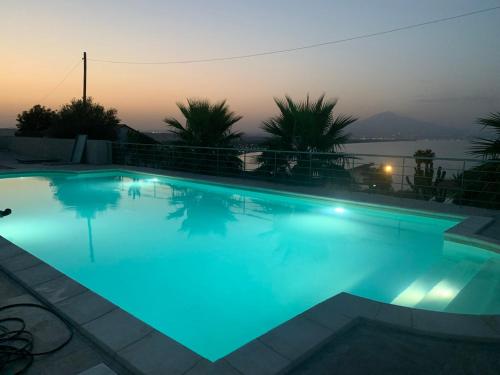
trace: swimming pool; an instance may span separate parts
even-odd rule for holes
[[[13,209],[13,214],[0,220],[0,234],[150,325],[210,360],[218,359],[272,328],[326,299],[343,291],[379,301],[430,310],[479,314],[500,314],[500,301],[489,292],[488,285],[500,282],[500,254],[444,240],[443,232],[457,223],[459,219],[417,215],[336,201],[240,189],[233,187],[122,171],[95,173],[49,173],[0,179],[2,205]]]

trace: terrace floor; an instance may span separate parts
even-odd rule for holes
[[[100,375],[128,374],[108,356],[88,340],[74,331],[74,336],[68,344],[59,351],[51,355],[35,357],[34,363],[25,374],[49,375],[62,374]],[[42,310],[25,307],[18,307],[0,312],[0,319],[8,317],[18,317],[24,319],[27,325],[26,329],[34,335],[34,352],[50,350],[64,341],[69,334],[63,324],[51,314]],[[13,304],[28,303],[45,305],[2,271],[0,271],[0,307]],[[13,375],[20,368],[8,367]],[[1,374],[11,374],[7,371]],[[23,366],[24,362],[18,365]]]
[[[327,345],[322,349],[290,372],[290,375],[321,375],[334,374],[338,375],[387,374],[403,374],[407,375],[430,374],[450,375],[463,374],[493,375],[500,373],[500,343],[491,343],[485,344],[427,337],[407,333],[396,329],[365,323],[361,323]]]
[[[334,339],[289,372],[294,375],[327,374],[500,374],[500,343],[482,343],[442,339],[412,334],[386,326],[363,322]],[[38,358],[26,374],[64,374],[95,375],[130,374],[102,350],[76,331],[73,339],[65,348],[54,354]],[[48,314],[19,311],[12,315],[25,317],[28,323],[28,329],[32,329],[35,337],[35,350],[61,341],[66,333],[59,322]],[[0,270],[0,306],[15,303],[26,302],[41,303],[20,285]],[[15,155],[0,151],[0,169],[49,169],[46,165],[29,165],[17,163]],[[480,233],[484,237],[500,240],[500,214],[489,212],[496,220]],[[76,169],[89,169],[88,165],[74,165],[65,168]],[[0,318],[6,315],[1,313]],[[238,373],[235,369],[232,373]]]

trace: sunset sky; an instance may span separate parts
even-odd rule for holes
[[[273,98],[287,93],[296,98],[324,93],[339,100],[339,111],[363,118],[386,110],[444,125],[467,127],[478,117],[500,109],[500,10],[447,22],[362,40],[284,54],[221,62],[175,65],[125,65],[88,61],[88,94],[103,105],[117,108],[122,121],[141,130],[163,129],[162,119],[169,115],[180,116],[174,104],[188,97],[206,97],[212,100],[227,99],[231,109],[244,116],[239,127],[248,133],[256,132],[262,120],[275,113]],[[82,66],[78,65],[59,87],[55,87],[81,58],[82,51],[87,51],[89,58],[134,61],[163,61],[206,58],[262,52],[351,37],[500,5],[499,0],[270,0],[254,1],[232,0],[182,0],[172,1],[92,0],[76,1],[2,0],[0,4],[0,127],[14,127],[17,113],[38,103],[57,109],[60,105],[81,94]]]

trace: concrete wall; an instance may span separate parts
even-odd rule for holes
[[[32,137],[0,136],[0,149],[11,151],[20,157],[36,159],[52,159],[66,162],[70,161],[74,143],[73,139],[42,138]],[[86,147],[82,163],[95,164],[110,164],[112,159],[111,156],[111,145],[109,141],[93,140],[88,140]]]
[[[88,140],[86,145],[84,158],[84,162],[88,164],[112,164],[112,149],[111,142],[107,141],[97,140]]]

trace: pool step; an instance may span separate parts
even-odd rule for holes
[[[451,312],[469,311],[473,313],[491,313],[500,311],[500,261],[489,260],[484,265],[480,271],[476,274],[447,307],[444,311]]]
[[[446,258],[442,258],[433,265],[414,281],[390,303],[410,307],[414,307],[422,301],[433,287],[442,280],[442,275],[446,274],[446,270],[450,269],[454,263],[450,260]]]
[[[485,263],[469,260],[471,259],[463,259],[452,267],[448,272],[443,273],[444,277],[432,286],[425,296],[415,307],[417,308],[442,311],[446,309],[449,304],[453,301],[460,292],[480,271],[483,267]]]

